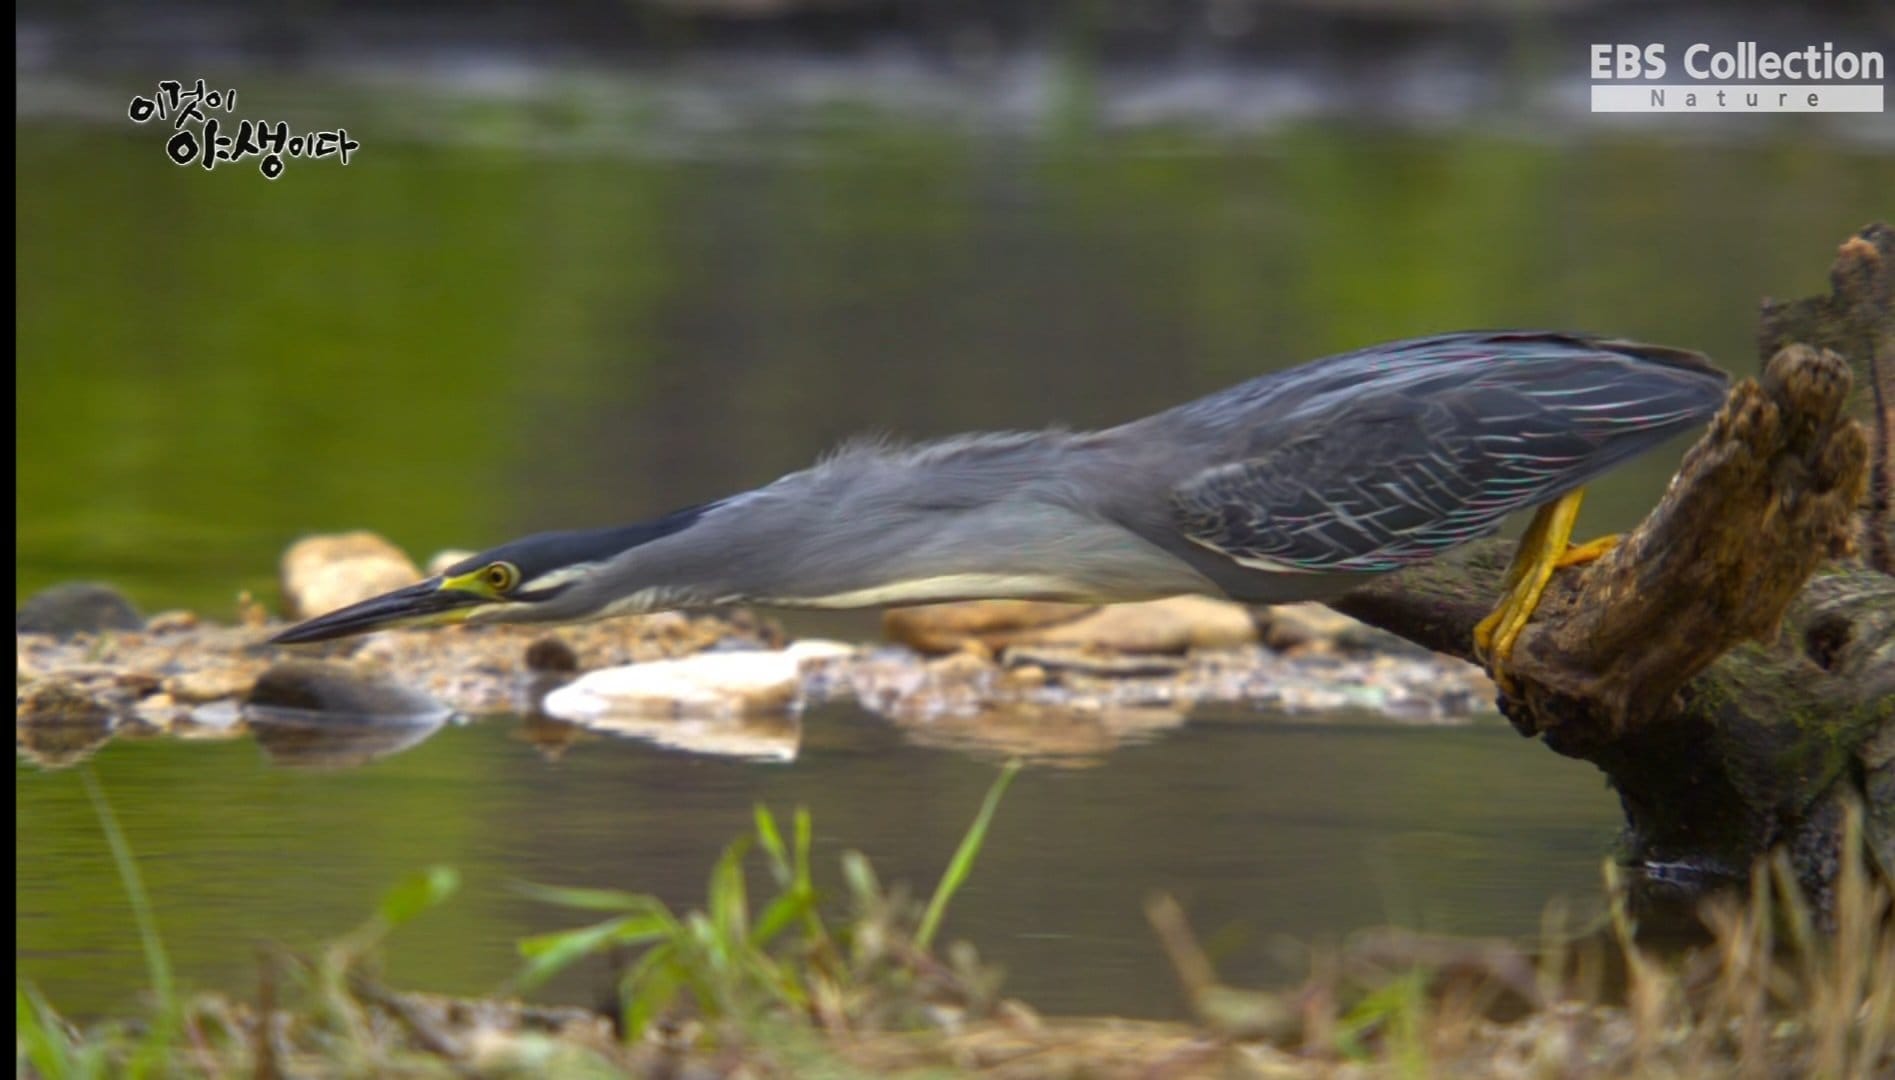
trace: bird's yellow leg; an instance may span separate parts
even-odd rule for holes
[[[1539,509],[1521,540],[1503,583],[1503,595],[1496,607],[1474,630],[1475,652],[1487,661],[1491,672],[1504,691],[1511,688],[1503,667],[1510,658],[1514,643],[1532,615],[1555,568],[1596,559],[1617,542],[1611,536],[1568,551],[1568,544],[1583,496],[1581,488]]]
[[[1546,546],[1546,535],[1556,503],[1538,510],[1518,544],[1515,555],[1505,574],[1501,589],[1501,598],[1494,610],[1477,625],[1474,631],[1474,641],[1477,654],[1484,658],[1491,655],[1497,633],[1505,622],[1510,608],[1517,601],[1523,581],[1533,569],[1536,554]]]

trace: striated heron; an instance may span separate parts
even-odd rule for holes
[[[1476,632],[1476,648],[1498,675],[1555,567],[1598,556],[1612,538],[1568,549],[1583,483],[1711,417],[1724,397],[1726,378],[1698,353],[1576,334],[1505,331],[1458,333],[1378,345],[1255,379],[1207,397],[1104,431],[977,434],[915,446],[860,441],[761,488],[629,526],[538,534],[474,556],[423,582],[306,621],[275,636],[279,644],[316,641],[393,626],[475,622],[558,622],[725,604],[845,608],[984,598],[1111,602],[1197,592],[1263,604],[1331,598],[1372,575],[1400,569],[1492,532],[1516,509],[1539,507],[1508,573],[1504,597]]]

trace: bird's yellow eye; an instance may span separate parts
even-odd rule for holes
[[[518,584],[520,575],[518,569],[513,564],[505,562],[497,562],[489,565],[482,573],[484,582],[495,592],[507,592]]]

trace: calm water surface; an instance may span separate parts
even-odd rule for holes
[[[883,879],[930,890],[997,771],[992,759],[916,746],[878,718],[832,705],[805,716],[797,761],[776,765],[709,759],[598,736],[549,755],[524,738],[518,720],[501,716],[446,729],[415,748],[359,768],[314,770],[271,765],[253,742],[117,741],[92,759],[142,868],[172,960],[193,985],[242,990],[254,984],[257,941],[313,946],[359,923],[384,887],[414,869],[443,862],[463,871],[462,893],[394,938],[389,975],[398,985],[455,992],[489,991],[517,968],[517,939],[585,921],[511,892],[517,880],[654,891],[675,905],[702,904],[705,878],[723,845],[749,828],[753,804],[813,811],[821,875],[839,891],[836,856],[851,847],[869,854]],[[1309,721],[1231,713],[1205,715],[1147,745],[1122,748],[1084,767],[1028,768],[1011,788],[977,869],[952,909],[946,929],[1008,968],[1008,991],[1047,1011],[1175,1015],[1183,1006],[1141,907],[1155,889],[1177,894],[1201,933],[1229,942],[1220,962],[1230,978],[1255,985],[1299,975],[1281,937],[1319,943],[1386,922],[1440,931],[1532,935],[1546,903],[1563,896],[1589,907],[1615,824],[1615,802],[1592,770],[1522,741],[1497,720],[1467,728],[1395,728],[1366,717]],[[76,771],[43,772],[22,762],[16,773],[16,952],[22,972],[63,1008],[87,1014],[129,1008],[145,978],[130,913]],[[589,1001],[606,980],[601,968],[552,987],[552,996]]]

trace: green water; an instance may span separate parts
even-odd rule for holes
[[[584,921],[584,914],[546,908],[509,888],[519,880],[656,891],[675,904],[702,903],[705,878],[723,845],[748,829],[752,804],[813,810],[821,877],[840,894],[836,856],[851,847],[869,854],[883,879],[931,889],[996,772],[994,762],[921,747],[855,709],[827,707],[804,718],[801,754],[788,766],[698,758],[604,737],[581,742],[548,761],[503,717],[445,730],[413,749],[356,770],[308,771],[269,766],[253,743],[114,742],[92,759],[140,863],[172,959],[190,984],[249,992],[260,940],[309,948],[358,924],[382,889],[415,868],[446,862],[464,872],[461,895],[395,937],[388,975],[397,986],[455,992],[489,991],[518,969],[517,939]],[[1362,719],[1312,723],[1229,714],[1204,718],[1152,744],[1120,750],[1093,769],[1028,769],[1011,789],[977,869],[951,911],[944,933],[970,940],[1009,970],[1008,991],[1047,1011],[1179,1015],[1184,1005],[1142,910],[1149,892],[1173,891],[1203,933],[1228,941],[1221,962],[1229,977],[1252,985],[1292,978],[1297,965],[1280,952],[1283,934],[1315,944],[1388,921],[1440,931],[1534,935],[1546,903],[1562,895],[1587,908],[1614,825],[1613,803],[1594,772],[1527,744],[1497,722],[1470,729],[1394,729]],[[124,896],[76,771],[44,773],[22,764],[16,773],[16,955],[22,972],[63,1008],[85,1014],[130,1009],[143,982],[143,963]],[[590,1003],[607,981],[600,967],[551,988],[554,996]]]
[[[174,169],[146,130],[37,122],[17,127],[17,589],[78,577],[115,582],[148,610],[184,605],[227,618],[239,589],[272,599],[275,556],[299,533],[368,526],[424,557],[440,547],[481,547],[533,529],[625,521],[764,482],[865,429],[924,437],[975,428],[1112,424],[1288,363],[1379,340],[1476,325],[1581,327],[1704,349],[1734,372],[1750,371],[1757,299],[1819,291],[1832,244],[1889,209],[1895,159],[1798,139],[1725,144],[1605,137],[1519,140],[1330,129],[1226,139],[1166,131],[1026,141],[862,114],[753,144],[737,133],[715,153],[538,153],[506,138],[411,140],[365,117],[355,164],[301,163],[272,185],[250,168]],[[930,885],[992,776],[992,762],[920,747],[852,709],[824,708],[804,719],[804,753],[787,767],[709,760],[601,739],[546,761],[502,717],[444,731],[415,749],[358,769],[309,773],[269,766],[252,743],[115,742],[94,759],[143,866],[174,961],[195,986],[250,987],[259,938],[307,946],[350,927],[400,874],[445,861],[466,873],[464,894],[396,939],[391,980],[457,993],[489,989],[513,969],[512,942],[566,920],[505,890],[511,879],[655,890],[686,903],[757,800],[814,809],[825,864],[847,846],[868,851],[886,876]],[[1590,898],[1617,813],[1596,775],[1490,723],[1453,731],[1228,717],[1203,719],[1089,769],[1024,774],[948,927],[1012,969],[1011,990],[1047,1010],[1174,1014],[1179,1000],[1139,910],[1152,889],[1176,892],[1202,931],[1247,930],[1220,960],[1236,982],[1287,978],[1268,945],[1281,933],[1318,941],[1383,921],[1462,932],[1530,933],[1554,897]],[[143,980],[132,922],[75,774],[16,769],[16,958],[59,1007],[83,1014],[127,1009]],[[1624,468],[1594,490],[1583,530],[1629,525],[1662,490],[1680,447]],[[843,620],[824,629],[866,636],[874,622]],[[589,999],[583,974],[555,992]]]
[[[1794,142],[1723,147],[1603,140],[1538,143],[1324,131],[1225,142],[1166,133],[1029,144],[861,119],[758,157],[538,157],[526,151],[380,140],[371,125],[354,164],[305,163],[272,185],[247,168],[176,169],[146,130],[28,125],[17,131],[17,589],[80,576],[114,581],[143,605],[227,613],[239,588],[272,598],[274,558],[304,531],[373,527],[422,557],[443,547],[484,547],[533,529],[626,521],[766,482],[864,430],[925,437],[976,428],[1113,424],[1270,369],[1365,343],[1447,329],[1499,325],[1581,327],[1704,349],[1733,371],[1751,370],[1756,301],[1821,289],[1830,245],[1888,208],[1895,159]],[[1585,528],[1624,526],[1650,504],[1676,460],[1657,453],[1599,486]]]

